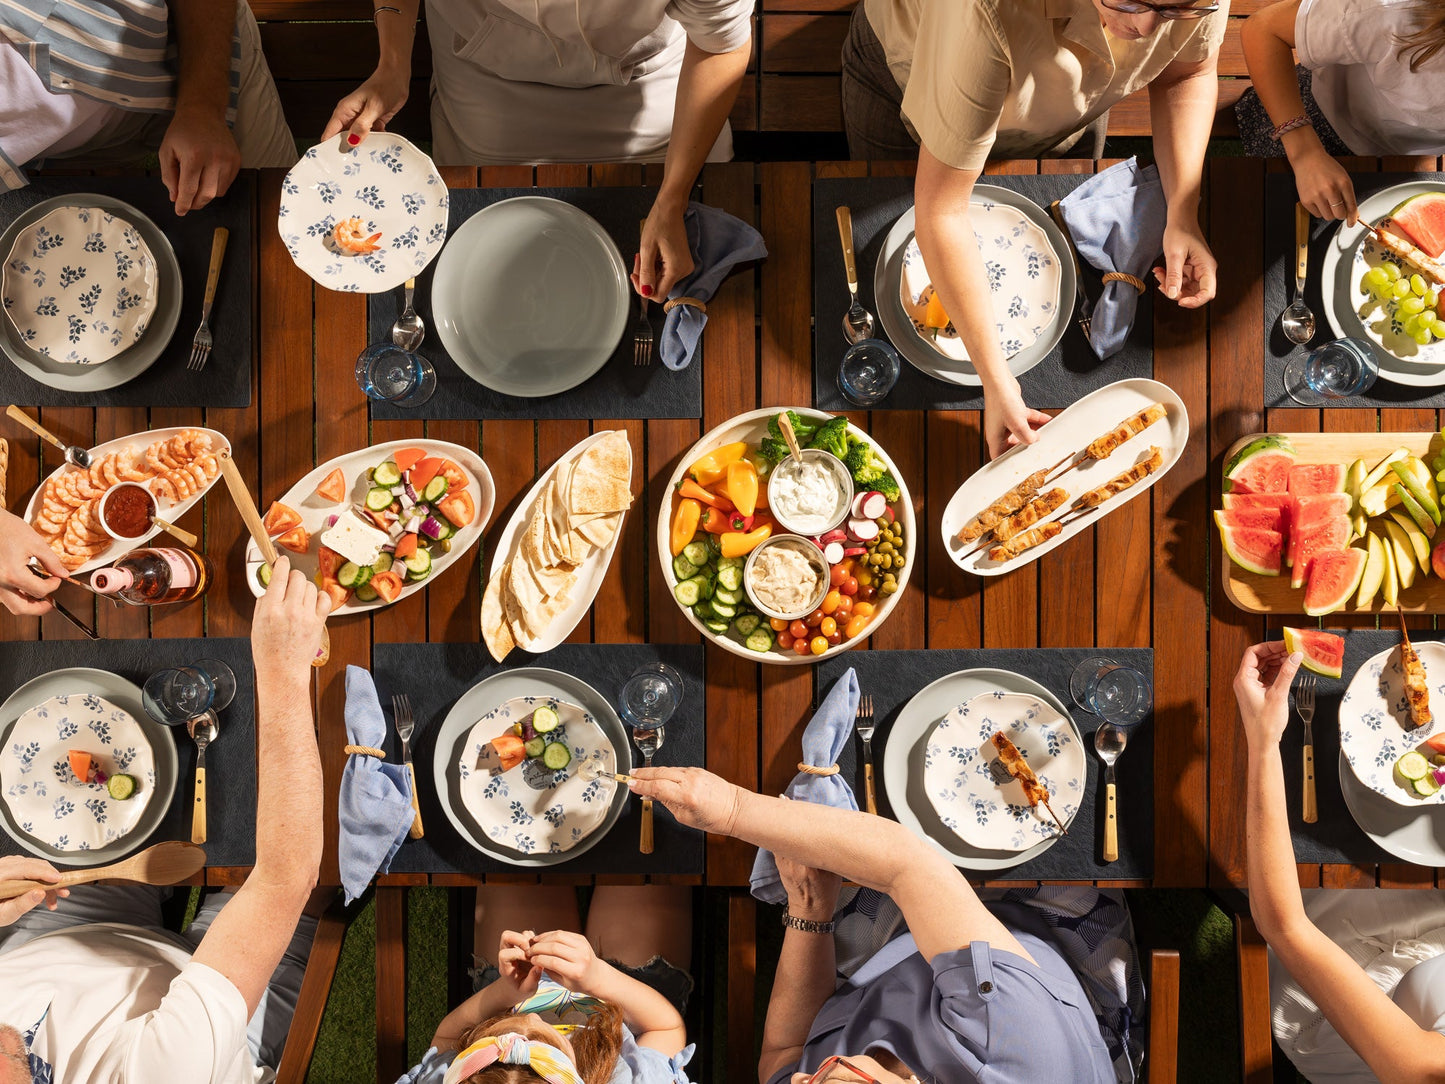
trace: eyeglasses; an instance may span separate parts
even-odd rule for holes
[[[1104,7],[1122,14],[1155,14],[1165,20],[1184,20],[1197,19],[1216,12],[1220,9],[1218,4],[1192,5],[1188,4],[1157,5],[1143,0],[1100,0]]]
[[[833,1055],[825,1060],[808,1080],[807,1084],[857,1084],[882,1084],[877,1079],[838,1055]],[[830,1076],[831,1071],[839,1066],[855,1075],[856,1080],[846,1080],[842,1077]]]

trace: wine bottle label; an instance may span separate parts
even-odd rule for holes
[[[152,551],[165,562],[169,572],[169,591],[189,589],[195,585],[197,577],[195,563],[184,551],[170,548],[158,548]]]

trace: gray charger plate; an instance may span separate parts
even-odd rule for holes
[[[20,214],[0,235],[0,259],[7,260],[19,232],[57,208],[92,206],[115,212],[136,226],[156,260],[159,295],[156,311],[141,340],[107,362],[91,365],[77,365],[50,360],[22,342],[9,319],[0,319],[0,351],[18,368],[37,382],[58,390],[74,392],[96,392],[123,385],[143,373],[161,356],[176,331],[182,303],[181,270],[170,242],[150,218],[136,208],[120,200],[99,193],[79,193],[43,200]]]
[[[1056,843],[1059,836],[1050,837],[1021,852],[986,850],[970,846],[945,826],[927,798],[923,780],[923,757],[931,732],[950,710],[977,695],[998,690],[1037,696],[1056,709],[1069,723],[1083,749],[1089,749],[1065,705],[1045,687],[1027,677],[1002,669],[976,668],[948,674],[924,687],[903,706],[889,731],[884,753],[883,780],[885,792],[896,819],[921,837],[929,840],[957,866],[965,869],[991,871],[1007,869],[1037,857]]]
[[[156,765],[156,791],[134,829],[122,838],[106,846],[83,852],[64,852],[44,844],[18,829],[5,802],[0,801],[0,827],[24,849],[59,866],[92,867],[120,860],[144,843],[155,831],[168,812],[178,781],[178,755],[169,729],[153,721],[143,709],[141,689],[121,676],[98,669],[80,667],[57,670],[37,677],[16,689],[0,706],[0,747],[6,742],[17,719],[27,711],[55,696],[91,692],[103,697],[133,716],[150,741]]]
[[[510,698],[548,694],[586,709],[597,719],[613,745],[620,771],[632,763],[628,735],[610,702],[585,681],[548,668],[530,667],[503,671],[479,682],[462,695],[448,713],[438,731],[434,748],[433,777],[437,795],[446,815],[463,839],[481,852],[511,865],[541,867],[563,863],[580,855],[604,838],[617,822],[630,793],[625,785],[617,785],[609,811],[601,824],[580,843],[569,850],[553,854],[528,854],[495,844],[460,801],[460,782],[457,759],[471,729],[485,713]]]
[[[1421,806],[1414,808],[1396,803],[1372,790],[1357,778],[1341,749],[1338,769],[1342,792],[1346,807],[1360,829],[1383,850],[1405,861],[1425,866],[1445,866],[1445,809],[1439,806]]]

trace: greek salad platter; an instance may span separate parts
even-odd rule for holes
[[[771,408],[741,414],[711,431],[688,451],[668,482],[672,499],[664,501],[657,527],[657,544],[664,580],[692,624],[725,650],[762,662],[799,664],[826,658],[852,647],[885,620],[908,583],[916,551],[916,526],[910,494],[888,454],[848,419],[805,408]],[[802,455],[792,456],[782,429],[782,415],[792,427]]]
[[[333,612],[360,612],[388,605],[421,589],[476,543],[493,510],[494,488],[489,470],[477,454],[458,445],[432,440],[399,440],[350,453],[328,461],[305,475],[266,510],[263,524],[277,547],[291,558],[292,566],[313,577],[333,599]],[[258,598],[264,593],[271,574],[253,540],[245,551],[247,585]]]

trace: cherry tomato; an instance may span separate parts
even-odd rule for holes
[[[855,598],[848,596],[840,596],[839,603],[833,614],[834,618],[841,623],[845,623],[847,618],[851,616],[855,603]]]
[[[838,589],[842,594],[850,596],[856,595],[859,589],[859,581],[854,577],[850,575]]]
[[[787,621],[779,618],[770,618],[770,627],[776,632],[781,632],[787,629],[789,624]]]
[[[869,615],[859,615],[855,613],[846,626],[846,634],[849,639],[856,638],[866,627],[870,619]]]
[[[796,653],[800,655],[807,655],[810,651],[809,640],[805,637],[803,638],[797,638],[794,643],[793,648]]]
[[[809,628],[816,628],[821,622],[826,615],[823,610],[819,608],[810,613],[804,620],[805,625]]]
[[[785,651],[792,648],[796,638],[791,635],[785,628],[783,630],[779,630],[776,641],[778,647]]]
[[[873,583],[873,576],[871,570],[867,568],[863,568],[858,571],[856,575],[860,587],[864,587]]]
[[[835,630],[832,634],[826,637],[827,641],[830,646],[836,646],[844,642],[844,633],[840,630]]]
[[[848,571],[840,564],[833,566],[830,572],[830,585],[837,588],[848,576]]]
[[[830,637],[836,632],[838,627],[837,622],[833,616],[828,616],[823,619],[818,628],[819,633],[825,637]]]
[[[811,653],[815,655],[820,655],[828,649],[829,645],[828,640],[823,636],[819,635],[814,637],[811,641],[810,646]]]
[[[839,601],[843,596],[836,590],[830,590],[826,596],[820,608],[825,615],[832,614],[837,608]]]
[[[872,617],[875,611],[875,607],[873,603],[869,602],[854,602],[853,613],[855,616]]]
[[[794,640],[806,640],[809,635],[809,627],[801,620],[793,620],[787,629]]]
[[[865,586],[860,586],[857,598],[862,601],[872,602],[877,596],[877,589],[874,585],[870,584]]]

